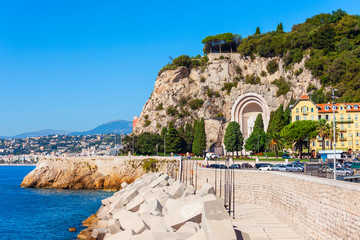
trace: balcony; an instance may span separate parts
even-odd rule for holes
[[[340,137],[340,139],[339,137],[340,141],[346,141],[348,139],[345,137]]]
[[[346,120],[342,119],[340,120],[335,120],[335,123],[344,124],[348,123],[352,123],[355,122],[351,119]]]

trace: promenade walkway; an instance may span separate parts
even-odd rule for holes
[[[243,240],[303,240],[303,238],[286,224],[277,219],[271,212],[268,208],[260,205],[250,204],[242,204],[236,203],[235,219],[231,219],[236,230],[241,231]]]

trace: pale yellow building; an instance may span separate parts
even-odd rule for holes
[[[336,126],[340,131],[340,135],[337,140],[336,148],[340,150],[359,152],[360,148],[360,129],[359,125],[360,121],[360,103],[336,103],[334,107],[332,103],[324,104],[315,104],[308,96],[304,95],[291,107],[291,112],[292,122],[300,120],[311,120],[316,121],[322,118],[327,120],[329,124],[333,121],[333,106],[335,109],[335,120]],[[314,151],[322,150],[322,139],[318,136],[316,140],[311,142],[311,150],[316,150]],[[325,137],[325,150],[331,149],[331,139]]]

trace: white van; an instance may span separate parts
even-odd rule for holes
[[[212,152],[207,152],[206,154],[206,158],[211,159],[217,159],[218,157],[219,156]]]

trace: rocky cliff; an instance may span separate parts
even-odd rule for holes
[[[207,136],[207,145],[209,146],[214,143],[221,143],[226,125],[231,119],[231,110],[238,97],[247,93],[255,93],[263,97],[271,110],[275,109],[281,104],[287,105],[292,98],[297,99],[303,95],[311,84],[319,88],[321,87],[320,81],[316,79],[312,76],[310,71],[305,68],[305,62],[308,57],[304,57],[300,63],[296,63],[289,69],[285,69],[283,60],[279,58],[262,58],[258,57],[254,58],[246,57],[236,53],[228,53],[222,54],[216,53],[208,54],[209,60],[207,66],[203,67],[189,69],[184,67],[180,67],[174,70],[169,70],[161,72],[155,82],[154,89],[151,96],[144,106],[137,125],[134,130],[135,134],[146,132],[158,132],[171,121],[175,121],[175,126],[179,126],[197,119],[204,117]],[[281,95],[277,94],[278,88],[274,83],[275,80],[282,78],[289,84],[290,90],[285,94]],[[267,71],[267,64],[274,59],[278,63],[279,67],[277,71],[271,74]],[[195,101],[203,102],[201,106],[196,106]]]
[[[60,157],[44,158],[39,161],[35,169],[26,176],[21,184],[22,187],[33,188],[50,188],[73,189],[92,189],[119,190],[121,183],[125,182],[129,183],[141,176],[149,170],[156,170],[160,172],[166,173],[172,176],[176,176],[178,168],[178,163],[176,158],[146,157],[133,157],[100,157],[92,158],[80,157],[68,158]]]

